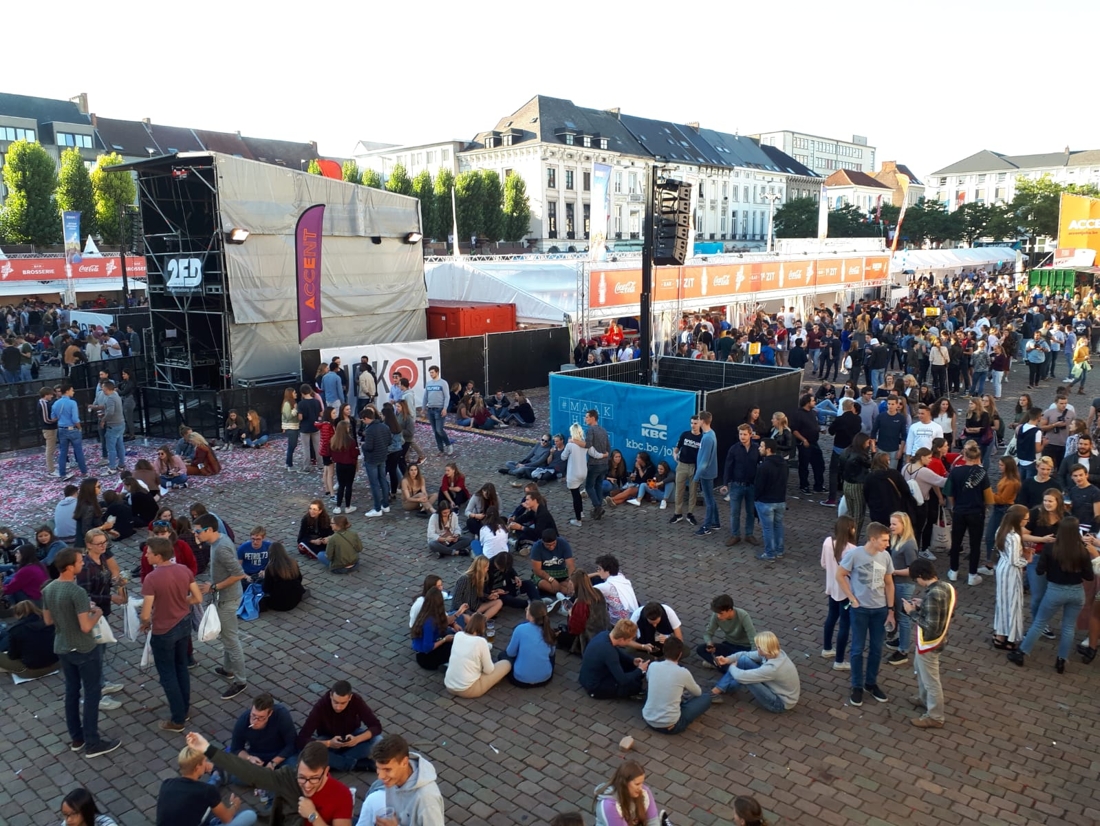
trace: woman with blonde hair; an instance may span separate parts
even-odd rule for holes
[[[300,436],[300,418],[297,407],[298,392],[292,387],[287,387],[284,391],[283,401],[281,407],[281,423],[282,431],[287,435],[287,444],[285,466],[287,471],[293,470],[293,459]]]
[[[1023,572],[1031,559],[1031,552],[1024,549],[1022,532],[1029,515],[1026,507],[1022,505],[1012,505],[1005,514],[996,536],[996,545],[1000,553],[996,566],[996,596],[992,643],[996,649],[1013,650],[1022,639],[1024,634],[1023,603]]]
[[[467,605],[469,609],[490,619],[498,614],[503,607],[503,601],[498,598],[490,599],[488,595],[490,582],[489,567],[490,560],[482,555],[473,558],[469,567],[457,580],[452,598],[452,607]]]
[[[255,409],[249,409],[246,416],[246,426],[243,441],[245,447],[259,448],[265,445],[269,440],[269,435],[266,420],[258,414]]]
[[[787,415],[779,411],[774,413],[771,420],[772,428],[770,435],[775,442],[779,453],[790,463],[794,460],[796,452],[795,442],[793,433],[789,426]]]
[[[585,436],[583,428],[575,421],[570,428],[570,439],[562,453],[562,459],[566,461],[566,481],[572,497],[572,502],[575,516],[569,523],[577,528],[582,526],[583,505],[580,494],[585,484],[587,476],[588,457],[600,459],[606,455],[602,454],[593,447],[585,449]]]
[[[899,604],[898,600],[911,599],[915,591],[915,581],[909,576],[909,567],[918,557],[919,548],[914,533],[910,518],[907,513],[898,511],[891,514],[889,522],[890,536],[890,551],[894,570],[893,575],[895,599],[895,604]],[[897,637],[886,641],[886,647],[897,649],[885,661],[890,665],[903,665],[908,662],[908,652],[913,642],[912,621],[903,610],[897,613]]]
[[[192,461],[186,465],[188,476],[210,476],[217,475],[221,469],[219,460],[206,439],[198,431],[192,431],[187,438],[194,448],[194,455]]]
[[[444,685],[453,694],[460,697],[470,699],[482,696],[511,672],[513,663],[504,658],[493,664],[490,645],[485,637],[487,626],[485,615],[476,613],[466,621],[465,629],[455,634],[445,676]]]

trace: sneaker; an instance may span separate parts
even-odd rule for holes
[[[986,576],[995,576],[995,571],[987,566],[983,566],[979,567],[977,571],[979,575]]]
[[[884,703],[888,701],[887,697],[877,685],[865,686],[866,689],[877,702]]]
[[[690,525],[695,526],[697,525],[697,521],[693,514],[689,513],[685,515],[685,519],[687,520]]]
[[[899,639],[897,636],[893,636],[886,639],[884,643],[885,647],[888,649],[896,651],[899,646]]]
[[[74,740],[70,742],[70,750],[73,752],[78,752],[84,749],[86,743],[82,740]]]
[[[923,716],[911,719],[911,725],[916,727],[925,729],[934,728],[944,728],[944,722]]]
[[[826,507],[835,507],[839,505],[838,500],[832,499],[827,499],[819,503],[819,504]]]
[[[197,660],[191,659],[188,663],[187,670],[192,670],[198,667],[199,664]]]
[[[886,660],[887,664],[898,666],[908,663],[909,659],[907,655],[899,651],[895,651]]]
[[[659,814],[659,826],[672,826],[672,824],[668,817],[666,810],[661,810]]]
[[[847,672],[851,670],[850,662],[833,662],[832,670],[836,671]]]
[[[863,705],[863,689],[857,688],[852,688],[850,695],[850,705],[858,707]]]
[[[101,697],[98,708],[103,711],[116,710],[121,708],[121,702],[109,697]]]
[[[54,478],[60,478],[60,473],[56,469],[53,471],[48,473],[47,475]]]
[[[970,574],[968,577],[968,586],[975,586],[980,585],[983,580],[981,576],[977,574]]]
[[[384,506],[380,509],[383,514],[390,513],[390,507],[388,506]]]
[[[339,507],[334,507],[331,512],[334,514],[340,514],[344,511]]]
[[[121,745],[121,740],[117,739],[111,739],[101,740],[95,744],[89,744],[85,746],[85,757],[92,758],[110,753],[116,749]]]
[[[357,507],[353,505],[348,505],[344,510],[344,514],[349,514],[355,512],[357,509]]]
[[[778,555],[772,555],[765,552],[755,556],[756,560],[767,561],[775,561],[778,557]]]
[[[627,503],[635,506],[639,506],[642,504],[640,500],[635,498],[636,499],[629,499],[628,498]]]
[[[163,720],[158,723],[158,728],[162,731],[179,733],[184,731],[184,724],[180,723],[176,723],[170,720]]]
[[[949,569],[947,573],[948,579],[953,582],[958,580],[958,572],[954,570]]]
[[[575,527],[582,527],[582,521],[574,518],[569,520],[569,524]]]
[[[835,658],[835,649],[822,649],[821,654],[822,658],[828,659],[829,658]]]
[[[447,444],[445,451],[447,456],[454,456],[455,451],[453,444]]]
[[[214,668],[214,673],[217,675],[230,680],[233,680],[235,676],[224,668],[220,666]]]
[[[364,513],[365,517],[370,518],[379,517],[383,515],[382,511],[376,509],[372,509]]]
[[[667,508],[667,501],[665,500],[661,500],[659,507],[659,509],[663,510]]]
[[[298,544],[298,548],[301,553],[312,559],[317,560],[319,555],[307,544],[303,542]]]
[[[168,492],[169,489],[163,486],[160,486],[159,491],[161,497],[165,496]]]
[[[713,533],[712,529],[704,525],[698,528],[694,533],[694,535],[699,536],[705,536],[709,535]]]
[[[682,521],[686,518],[680,514],[674,514],[669,520],[669,524],[676,524]]]
[[[1044,638],[1052,640],[1056,639],[1057,635],[1047,626],[1041,633]]]
[[[245,683],[231,683],[221,695],[221,699],[228,700],[233,698],[245,691],[247,687]]]
[[[800,487],[800,492],[805,495],[811,495],[811,489],[808,487]]]
[[[932,561],[936,561],[936,555],[932,551],[928,549],[924,549],[919,552],[918,556],[921,558]]]
[[[107,683],[102,686],[101,693],[105,695],[113,694],[121,692],[125,687],[121,684]]]

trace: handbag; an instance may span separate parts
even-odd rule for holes
[[[205,642],[210,642],[215,640],[219,637],[221,630],[221,624],[216,607],[212,602],[204,611],[199,627],[198,633],[200,641]]]
[[[930,550],[949,550],[951,541],[950,537],[949,520],[948,512],[942,506],[939,510],[938,517],[933,526]]]
[[[93,636],[97,644],[107,644],[116,643],[117,641],[107,620],[106,615],[101,615],[97,621],[92,631]]]
[[[259,618],[260,614],[259,603],[264,594],[261,582],[257,581],[251,583],[244,591],[240,604],[237,610],[237,617],[245,621],[253,621]]]
[[[978,442],[980,446],[988,446],[993,442],[995,437],[993,429],[991,426],[987,426],[979,432]]]
[[[907,483],[911,495],[918,505],[922,505],[925,504],[925,498],[916,479],[909,479]]]

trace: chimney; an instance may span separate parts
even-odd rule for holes
[[[318,150],[318,145],[316,141],[310,141],[309,144],[312,148],[315,154]]]
[[[151,119],[147,117],[141,119],[141,122],[147,126],[151,126]]]
[[[92,127],[98,127],[97,117],[96,113],[89,113],[89,117]]]
[[[613,115],[618,119],[621,113],[621,107],[615,107],[607,110],[607,112]]]
[[[76,105],[81,114],[88,115],[89,113],[89,108],[88,95],[85,91],[70,99],[70,101]]]
[[[896,161],[885,161],[882,163],[882,167],[880,171],[896,171],[897,167],[896,165]]]
[[[697,120],[693,122],[688,122],[686,125],[697,133],[700,131],[700,124]]]
[[[1067,145],[1064,150],[1067,157],[1071,154],[1071,150],[1069,145]]]

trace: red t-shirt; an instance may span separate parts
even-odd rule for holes
[[[353,800],[349,788],[330,775],[321,788],[309,798],[318,811],[319,817],[327,823],[332,824],[335,819],[342,818],[351,820],[353,812]],[[310,826],[307,819],[303,818],[301,822],[303,826]]]
[[[158,635],[167,633],[189,615],[191,608],[188,598],[190,594],[190,583],[194,582],[194,576],[188,568],[181,564],[172,563],[156,566],[142,584],[142,596],[154,596],[152,615],[152,633]]]

